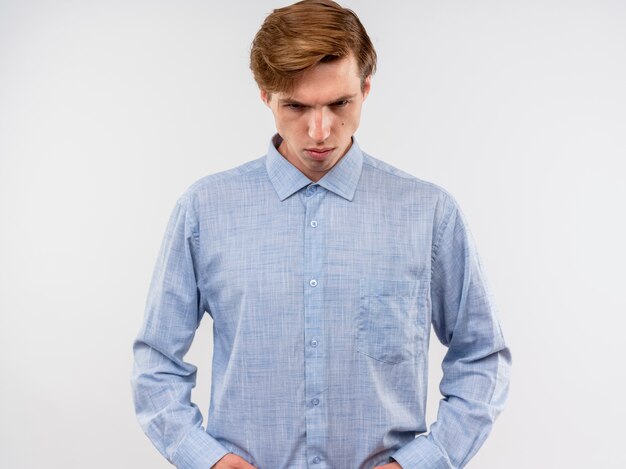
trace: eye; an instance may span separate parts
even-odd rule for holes
[[[285,106],[287,109],[294,111],[300,111],[304,109],[304,107],[302,104],[296,103],[289,103],[285,104]]]
[[[334,103],[333,102],[333,106],[339,108],[347,106],[350,102],[350,100],[346,100],[341,100]]]

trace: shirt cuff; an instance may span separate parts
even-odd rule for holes
[[[225,455],[230,452],[220,444],[201,427],[196,426],[184,437],[172,457],[172,463],[179,469],[209,469],[214,465]]]
[[[445,454],[432,442],[425,436],[420,436],[413,441],[407,444],[394,453],[391,457],[402,466],[403,469],[454,469]]]

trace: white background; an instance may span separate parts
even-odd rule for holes
[[[262,105],[248,69],[248,46],[266,14],[285,3],[137,0],[80,1],[0,0],[0,466],[4,468],[170,468],[142,432],[134,416],[129,381],[132,363],[131,344],[140,326],[148,285],[168,216],[178,196],[197,178],[262,156],[274,129],[270,111]],[[626,2],[597,0],[485,1],[351,1],[344,4],[357,10],[379,53],[379,66],[357,135],[362,149],[404,170],[445,187],[457,198],[468,218],[499,306],[501,323],[515,357],[510,400],[483,449],[468,466],[475,469],[582,468],[625,468],[626,456],[623,448],[626,382],[624,361],[626,230],[624,221],[626,137]],[[200,368],[194,400],[205,413],[209,406],[211,319],[206,315],[187,359]],[[430,419],[435,418],[441,347],[432,349]]]

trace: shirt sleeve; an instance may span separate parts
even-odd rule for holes
[[[229,452],[202,428],[202,416],[197,406],[191,402],[191,391],[196,383],[196,367],[182,360],[191,344],[204,312],[203,302],[197,286],[197,277],[194,264],[197,239],[197,219],[187,198],[183,196],[177,203],[170,217],[150,286],[143,322],[133,345],[134,363],[131,379],[131,384],[137,418],[144,432],[163,456],[179,469],[208,469]]]
[[[435,234],[432,255],[431,299],[432,309],[432,325],[439,339],[448,349],[442,364],[443,377],[439,387],[443,398],[440,403],[436,422],[432,424],[428,435],[420,435],[415,440],[401,448],[391,457],[405,469],[454,469],[464,467],[485,441],[496,418],[502,410],[508,393],[511,358],[496,317],[496,310],[469,230],[461,212],[451,196],[444,200],[442,220]]]

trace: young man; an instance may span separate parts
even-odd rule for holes
[[[370,91],[377,56],[357,15],[329,0],[304,1],[271,13],[254,39],[250,63],[263,100],[275,117],[277,130],[266,156],[231,170],[200,179],[181,196],[171,217],[149,293],[144,323],[134,344],[135,364],[132,381],[137,415],[143,429],[162,454],[177,467],[187,469],[231,468],[438,469],[463,467],[482,445],[506,399],[510,359],[468,230],[455,201],[444,190],[402,172],[364,153],[354,139],[363,103]],[[198,408],[189,401],[197,368],[183,360],[205,311],[215,320],[211,402],[206,431]],[[431,326],[449,350],[445,358],[438,419],[427,434],[425,419],[429,331]]]

